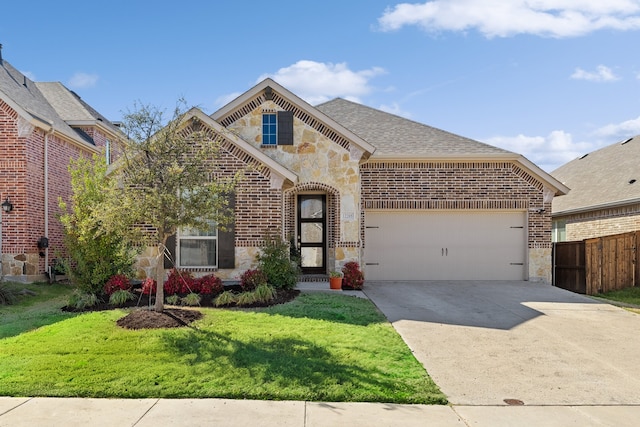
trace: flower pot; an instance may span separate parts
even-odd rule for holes
[[[341,290],[342,286],[342,277],[330,277],[329,279],[330,289],[335,290]]]

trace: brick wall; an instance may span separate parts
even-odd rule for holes
[[[577,241],[592,238],[618,234],[640,230],[640,203],[632,205],[599,210],[555,218],[554,219],[566,221],[566,241]]]
[[[62,236],[62,227],[56,216],[61,212],[58,206],[59,197],[69,202],[71,193],[70,178],[68,167],[70,159],[83,155],[91,155],[92,150],[67,141],[53,134],[46,134],[44,130],[23,124],[23,132],[18,132],[19,117],[8,105],[0,101],[0,197],[4,200],[7,194],[14,206],[14,211],[2,215],[2,276],[37,276],[46,272],[45,258],[39,255],[40,251],[37,246],[38,239],[46,234],[49,239],[48,255],[50,264],[57,253],[63,253]],[[48,145],[48,217],[49,231],[45,234],[45,199],[44,195],[45,183],[44,173],[45,167],[44,157],[45,137]],[[100,132],[94,132],[95,136],[100,137]]]
[[[543,208],[543,213],[528,215],[528,244],[530,248],[551,248],[551,222],[550,217],[551,203],[544,201],[543,187],[538,181],[516,165],[508,162],[383,162],[374,160],[361,166],[363,209],[402,209],[421,210],[444,209],[485,210],[515,210],[526,211]]]

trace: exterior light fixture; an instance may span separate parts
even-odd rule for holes
[[[13,205],[9,200],[8,196],[7,196],[5,201],[1,204],[3,211],[7,213],[11,212],[13,209]]]

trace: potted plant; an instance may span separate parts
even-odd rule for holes
[[[342,288],[342,273],[339,271],[334,271],[331,271],[329,275],[330,289],[337,290],[341,290]]]

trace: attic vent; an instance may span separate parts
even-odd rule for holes
[[[587,154],[589,153],[585,154],[578,159],[583,159],[587,157],[589,154]]]
[[[636,179],[632,179],[627,182],[630,184],[634,184],[636,181]]]
[[[626,140],[621,143],[621,145],[624,145],[633,140],[633,138],[630,138]]]

